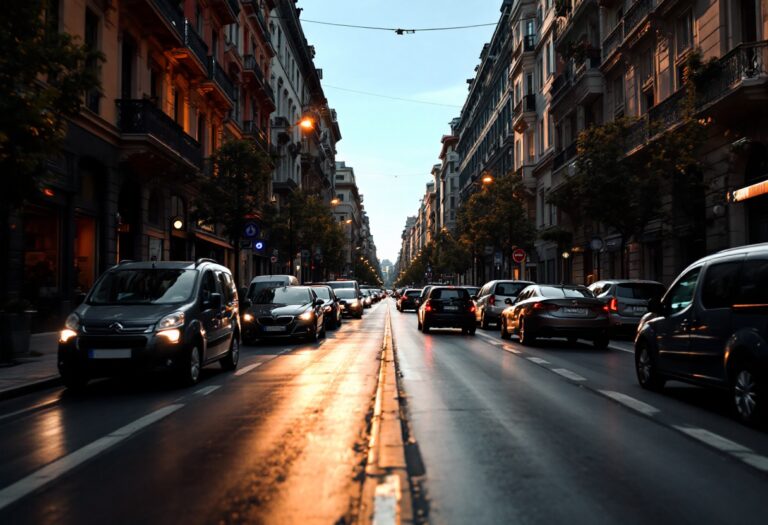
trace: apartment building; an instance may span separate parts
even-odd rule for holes
[[[438,226],[439,230],[445,229],[455,233],[456,229],[458,208],[460,200],[460,189],[459,184],[460,174],[459,169],[460,157],[456,150],[458,139],[456,129],[459,123],[459,119],[454,119],[451,124],[451,134],[443,136],[441,140],[442,147],[439,157],[441,162],[438,166],[438,171],[435,176],[436,182],[436,191]]]
[[[362,249],[364,211],[355,176],[354,169],[343,161],[336,162],[334,179],[335,195],[332,201],[334,216],[343,228],[346,240],[344,248],[344,273],[351,276],[355,257],[359,257],[359,253]]]

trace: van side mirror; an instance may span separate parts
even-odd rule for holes
[[[510,298],[506,298],[508,299],[505,299],[504,303],[508,305],[512,305],[513,304],[513,300]]]
[[[324,304],[324,300],[320,298],[317,298],[314,303],[314,306],[318,307],[323,305]]]
[[[653,297],[648,302],[647,308],[649,312],[660,315],[663,314],[663,306],[659,298]]]
[[[219,310],[222,308],[222,298],[221,294],[217,293],[212,293],[209,300],[208,300],[207,304],[210,309]]]

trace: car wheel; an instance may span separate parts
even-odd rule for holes
[[[500,334],[502,339],[510,339],[511,335],[508,330],[506,320],[504,317],[502,317],[499,324],[500,324]]]
[[[635,349],[635,357],[636,373],[639,383],[643,388],[654,391],[658,391],[662,389],[666,381],[659,373],[656,365],[650,351],[646,343],[642,343]]]
[[[609,344],[609,338],[604,335],[597,337],[593,339],[593,344],[594,348],[598,349],[603,350],[607,349]],[[570,338],[569,341],[570,343]],[[575,339],[574,342],[575,344]]]
[[[179,379],[183,386],[190,386],[194,385],[199,381],[202,364],[201,353],[198,345],[194,344],[187,352],[183,360],[179,369]]]
[[[476,326],[472,326],[466,329],[466,333],[469,335],[474,336],[476,332]]]
[[[326,327],[325,326],[325,322],[324,322],[321,329],[319,336],[319,337],[324,339],[327,335]]]
[[[489,328],[489,324],[486,318],[485,311],[483,311],[481,315],[480,327],[484,330],[486,330]]]
[[[233,338],[231,342],[229,351],[220,361],[221,367],[225,370],[232,371],[236,369],[239,361],[240,347],[240,343],[237,334],[233,334]]]
[[[430,328],[428,324],[425,318],[425,320],[422,324],[422,330],[424,334],[428,334],[430,330]]]
[[[526,346],[530,346],[534,345],[536,340],[536,336],[533,331],[526,327],[527,322],[524,317],[519,320],[519,327],[518,331],[520,343]]]
[[[765,408],[765,401],[762,400],[764,392],[764,385],[757,373],[756,367],[747,361],[740,361],[733,367],[732,374],[732,384],[731,389],[733,405],[739,420],[747,424],[754,424],[762,419]]]

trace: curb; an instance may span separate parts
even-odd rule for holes
[[[21,396],[26,394],[62,385],[60,376],[56,375],[48,378],[33,382],[1,390],[0,391],[0,400],[5,400]]]
[[[387,308],[384,342],[380,359],[380,367],[374,407],[359,517],[359,522],[363,524],[387,525],[392,524],[414,524],[411,488],[406,459],[406,449],[403,439],[401,412],[397,381],[390,312]]]

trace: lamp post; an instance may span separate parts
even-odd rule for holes
[[[570,256],[570,252],[566,251],[565,251],[561,254],[562,260],[562,275],[561,284],[565,284],[566,272],[568,260]]]

